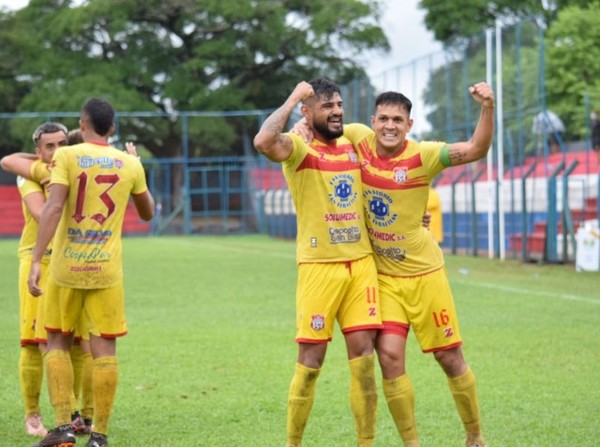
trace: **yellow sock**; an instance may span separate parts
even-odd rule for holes
[[[59,426],[71,423],[71,397],[73,393],[73,371],[69,354],[66,350],[55,349],[48,352],[43,356],[47,379],[48,388],[50,399],[55,415],[55,425]]]
[[[399,433],[405,445],[409,442],[415,443],[418,438],[417,434],[415,418],[415,400],[414,391],[410,380],[407,374],[391,379],[382,379],[383,389],[389,410]]]
[[[317,379],[321,369],[310,368],[298,363],[297,362],[294,375],[290,385],[288,397],[287,428],[287,447],[300,447],[303,434],[314,400]]]
[[[71,361],[73,366],[74,382],[74,389],[75,411],[78,407],[77,402],[78,402],[81,394],[81,376],[83,365],[82,351],[80,345],[72,345],[70,352]]]
[[[108,432],[108,424],[114,403],[116,391],[118,383],[118,365],[116,357],[112,356],[94,359],[93,378],[94,417],[94,431],[106,435]]]
[[[43,377],[43,364],[42,355],[37,345],[26,345],[21,347],[19,359],[19,376],[21,391],[24,403],[25,411],[25,415],[40,413],[39,402]]]
[[[452,394],[460,417],[467,433],[481,433],[480,413],[475,376],[471,370],[468,369],[463,375],[453,378],[448,378],[449,387]]]
[[[81,397],[82,401],[80,413],[83,418],[92,420],[94,415],[93,408],[94,410],[93,389],[93,381],[94,361],[91,353],[86,353],[82,355],[83,365],[81,376],[81,384],[82,388],[81,393]]]
[[[356,431],[359,447],[368,447],[372,445],[375,435],[375,431],[377,407],[377,392],[374,368],[374,355],[370,355],[352,359],[349,362],[351,376],[350,387],[350,403],[355,420]]]

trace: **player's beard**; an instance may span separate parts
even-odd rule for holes
[[[328,120],[321,122],[314,122],[313,124],[315,131],[319,134],[324,138],[328,140],[333,140],[343,135],[343,121],[340,117],[340,128],[336,130],[331,130],[328,125]]]

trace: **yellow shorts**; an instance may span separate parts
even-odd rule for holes
[[[443,350],[462,345],[462,340],[452,294],[445,268],[420,276],[410,277],[395,277],[379,274],[379,287],[384,333],[395,333],[406,337],[409,326],[413,327],[417,339],[423,351],[428,352]]]
[[[308,263],[299,265],[296,301],[297,322],[296,327],[296,341],[306,343],[326,343],[332,339],[336,319],[343,333],[347,333],[360,330],[382,329],[379,305],[376,268],[372,257],[368,256],[359,260],[333,263]]]
[[[20,340],[21,346],[28,344],[36,344],[40,342],[45,342],[45,340],[40,341],[37,336],[36,329],[38,327],[40,298],[34,296],[29,293],[28,284],[28,279],[31,266],[31,256],[24,256],[19,258],[19,286],[20,308],[19,318],[20,324]],[[41,263],[41,279],[40,283],[43,284],[47,276],[48,264],[47,260]]]
[[[59,286],[50,276],[46,284],[45,327],[48,332],[61,332],[65,334],[73,333],[78,328],[87,334],[91,334],[105,338],[113,338],[124,336],[127,332],[124,303],[124,289],[122,283],[110,288],[98,289],[74,289]],[[89,329],[80,328],[82,324]]]
[[[37,298],[38,302],[37,315],[35,326],[35,337],[37,343],[47,343],[47,332],[45,326],[45,294],[43,294]],[[89,333],[87,320],[84,313],[82,311],[80,318],[80,320],[74,332],[74,341],[77,342],[82,339],[89,342]]]

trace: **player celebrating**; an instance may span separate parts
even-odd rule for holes
[[[448,384],[466,432],[466,447],[485,447],[481,430],[480,415],[475,376],[464,359],[461,347],[462,342],[452,294],[444,267],[443,253],[431,234],[420,225],[420,219],[426,207],[431,180],[445,168],[475,161],[486,156],[493,139],[494,99],[491,87],[485,83],[478,83],[470,88],[471,96],[482,106],[479,121],[470,141],[449,144],[441,142],[417,142],[405,139],[413,124],[410,115],[412,104],[404,95],[394,92],[383,93],[377,98],[375,114],[371,119],[372,130],[362,125],[346,125],[344,134],[355,144],[361,163],[367,220],[379,276],[382,316],[384,327],[377,339],[376,346],[383,377],[383,387],[388,406],[405,445],[414,447],[419,446],[414,415],[414,395],[412,386],[405,369],[405,350],[408,331],[411,325],[423,351],[432,353],[448,377]]]
[[[298,358],[288,397],[287,447],[299,447],[314,399],[316,383],[337,320],[345,338],[351,375],[350,398],[359,446],[370,447],[374,440],[377,400],[373,353],[376,330],[381,328],[377,294],[377,276],[366,231],[358,160],[351,144],[341,136],[343,131],[343,110],[339,87],[326,79],[317,79],[310,82],[300,82],[282,106],[267,118],[254,140],[256,149],[273,161],[280,162],[297,211],[297,250],[298,278],[296,299]],[[315,130],[315,138],[309,145],[298,135],[282,132],[293,108],[302,101],[301,110],[307,121]]]
[[[43,368],[42,353],[45,349],[45,336],[36,335],[36,328],[38,321],[39,299],[28,292],[27,279],[31,262],[31,255],[37,235],[39,218],[46,200],[44,189],[39,183],[19,175],[17,179],[17,186],[22,198],[24,225],[19,243],[18,253],[19,261],[20,332],[21,349],[19,359],[19,379],[25,410],[25,423],[27,434],[44,437],[47,432],[43,424],[40,412],[39,400],[43,376]],[[55,150],[59,147],[67,144],[67,128],[60,123],[46,122],[36,128],[32,136],[35,147],[35,154],[27,154],[23,157],[10,155],[3,158],[0,163],[5,171],[16,173],[22,168],[28,173],[31,168],[49,163]],[[45,278],[50,257],[47,251],[41,259],[42,276]]]
[[[154,201],[146,186],[145,173],[138,158],[109,146],[107,141],[114,131],[114,110],[108,102],[94,98],[85,103],[81,113],[80,126],[85,143],[59,149],[55,154],[52,163],[49,197],[41,217],[37,241],[33,254],[28,284],[31,293],[38,297],[42,292],[39,281],[41,257],[50,239],[54,236],[54,244],[46,290],[46,328],[48,332],[48,352],[45,358],[49,391],[57,425],[36,447],[71,446],[75,444],[75,438],[70,420],[71,412],[70,398],[73,391],[73,373],[69,356],[73,332],[82,312],[86,314],[89,326],[91,348],[94,359],[93,386],[95,427],[88,442],[88,447],[102,447],[108,445],[108,423],[117,387],[118,367],[116,356],[116,338],[125,335],[127,331],[124,310],[121,231],[127,202],[131,194],[141,219],[149,220],[153,217]]]

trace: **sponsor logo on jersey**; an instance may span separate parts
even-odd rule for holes
[[[310,244],[311,248],[317,248],[317,238],[315,237],[311,237],[310,240]]]
[[[397,213],[390,213],[391,205],[393,204],[393,200],[389,195],[382,191],[369,189],[364,192],[364,197],[368,206],[367,211],[367,216],[370,222],[380,227],[386,227],[394,223],[398,217]]]
[[[110,157],[97,157],[95,158],[87,155],[78,157],[78,166],[84,169],[87,169],[97,165],[99,165],[102,169],[121,168],[123,167],[123,161],[119,159],[114,159]]]
[[[406,250],[394,246],[388,247],[382,247],[372,242],[372,246],[376,254],[382,257],[384,257],[398,263],[405,261],[406,257]]]
[[[112,235],[112,231],[108,230],[85,230],[85,232],[80,229],[76,228],[68,228],[67,233],[69,240],[74,243],[83,244],[103,244],[107,242]]]
[[[325,317],[324,315],[316,314],[317,315],[312,315],[311,320],[311,328],[316,331],[319,331],[323,329],[325,325]]]
[[[449,338],[453,336],[454,335],[454,331],[452,327],[446,327],[448,328],[444,328],[444,333],[446,338]]]
[[[331,244],[350,243],[354,243],[360,241],[361,235],[360,228],[356,226],[353,226],[345,228],[329,228],[330,242]]]
[[[350,212],[346,213],[326,213],[325,216],[325,222],[335,222],[350,221],[354,221],[359,220],[358,213],[356,212]]]
[[[401,241],[406,239],[406,236],[402,235],[398,235],[394,233],[389,233],[375,230],[371,228],[368,228],[368,232],[372,239],[374,239],[386,242],[396,242]]]
[[[352,175],[346,174],[345,173],[334,176],[329,183],[333,189],[333,193],[329,193],[329,200],[335,205],[342,208],[347,208],[351,206],[356,202],[357,194],[354,189],[355,179]]]

